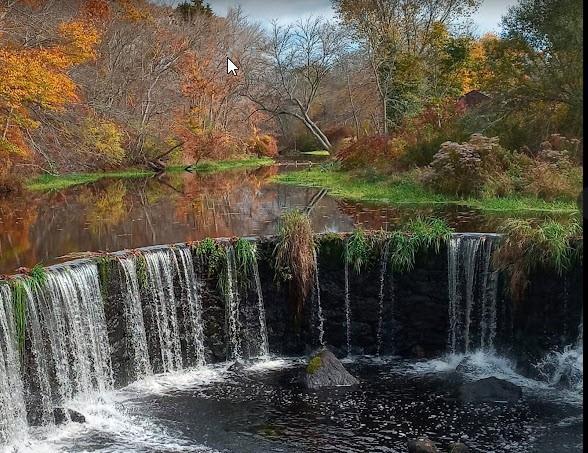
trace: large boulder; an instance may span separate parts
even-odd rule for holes
[[[305,385],[308,389],[317,389],[325,387],[344,386],[350,386],[358,384],[360,382],[348,372],[334,354],[327,349],[323,349],[314,355],[310,360],[307,366],[303,381]]]
[[[413,439],[408,441],[408,453],[437,453],[439,451],[433,441],[427,438],[420,438],[418,439]]]
[[[522,388],[510,382],[494,377],[490,377],[463,384],[458,388],[458,398],[463,401],[468,402],[513,402],[519,400],[522,396]]]

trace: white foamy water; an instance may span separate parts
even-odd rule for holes
[[[583,391],[583,354],[581,350],[570,347],[561,352],[551,352],[541,361],[536,366],[544,377],[543,381],[524,377],[516,371],[514,363],[508,359],[492,353],[480,350],[474,352],[470,354],[449,354],[439,358],[416,363],[411,365],[413,371],[419,373],[435,373],[453,371],[467,357],[463,372],[465,377],[474,380],[486,378],[491,376],[511,382],[526,389],[525,394],[536,396],[543,399],[577,405],[582,405]],[[571,385],[559,385],[564,375],[569,376]],[[541,369],[545,370],[542,374]]]
[[[165,452],[200,452],[213,453],[217,451],[203,445],[194,445],[193,440],[162,426],[157,419],[149,416],[137,401],[149,396],[158,396],[171,392],[191,388],[204,387],[224,380],[228,362],[208,367],[203,367],[149,376],[145,377],[122,389],[89,396],[85,395],[66,402],[63,406],[83,414],[86,420],[84,424],[70,422],[60,426],[47,426],[35,428],[14,437],[9,445],[4,446],[0,451],[8,453],[52,453],[68,451],[131,452],[142,451]],[[277,360],[273,363],[277,368],[282,367],[286,361]]]

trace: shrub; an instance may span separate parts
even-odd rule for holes
[[[382,170],[390,170],[398,167],[399,162],[398,159],[405,152],[406,142],[400,138],[380,135],[363,137],[351,143],[337,152],[337,159],[341,161],[343,169],[353,169],[370,167]]]
[[[443,143],[440,150],[435,155],[425,179],[428,185],[437,191],[453,195],[466,196],[472,195],[480,192],[485,183],[489,180],[490,176],[503,172],[508,168],[508,153],[499,145],[497,137],[489,138],[479,134],[473,134],[468,142],[461,144],[450,142]]]
[[[537,155],[538,159],[554,165],[561,169],[572,165],[572,161],[577,163],[581,162],[581,142],[577,139],[570,139],[558,134],[551,134],[545,141],[540,144],[540,150]]]
[[[183,143],[182,147],[185,163],[196,165],[202,160],[220,160],[229,158],[240,153],[242,149],[242,144],[227,132],[197,127],[189,123],[186,125],[177,125],[174,131],[176,138]]]
[[[582,172],[581,167],[576,167],[560,168],[555,164],[542,161],[536,161],[529,169],[525,179],[527,183],[524,188],[524,192],[549,201],[560,199],[575,199],[582,190]]]
[[[247,142],[247,149],[249,153],[255,154],[259,157],[276,157],[278,154],[278,147],[277,140],[274,136],[267,134],[259,134],[257,130],[254,131]]]

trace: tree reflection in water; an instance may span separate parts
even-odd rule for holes
[[[0,198],[0,273],[11,273],[20,266],[32,266],[39,262],[49,264],[68,253],[84,251],[112,251],[143,246],[197,240],[207,237],[223,237],[272,234],[276,232],[278,218],[284,211],[295,208],[309,210],[314,232],[335,231],[350,231],[357,225],[372,229],[390,229],[418,215],[443,217],[458,231],[495,231],[502,218],[498,215],[484,215],[474,210],[456,206],[388,206],[339,200],[323,194],[319,188],[306,188],[273,184],[268,180],[279,171],[279,166],[203,175],[185,172],[161,174],[141,179],[105,179],[94,183],[49,193],[25,193],[7,198]]]

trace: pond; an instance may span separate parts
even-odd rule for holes
[[[494,232],[505,215],[483,213],[470,208],[443,205],[431,206],[419,205],[393,206],[348,201],[334,198],[318,188],[304,188],[271,183],[270,178],[278,172],[294,170],[274,166],[212,174],[174,173],[135,179],[106,179],[53,192],[26,192],[19,196],[0,198],[0,273],[12,273],[20,266],[31,267],[38,263],[53,264],[66,254],[87,251],[113,251],[150,245],[199,240],[206,237],[252,236],[272,234],[277,231],[279,216],[285,211],[296,208],[309,212],[315,232],[336,231],[350,231],[357,225],[372,229],[389,229],[417,215],[442,217],[459,232]]]
[[[346,359],[346,367],[361,380],[359,387],[334,389],[327,392],[306,391],[295,381],[304,365],[301,359],[278,358],[246,364],[244,371],[230,372],[226,363],[148,378],[89,402],[81,399],[71,405],[86,416],[86,424],[70,423],[64,427],[40,429],[24,442],[25,450],[80,452],[84,451],[197,452],[303,452],[326,451],[349,452],[405,452],[408,439],[424,436],[435,438],[444,448],[459,440],[467,443],[473,451],[524,452],[582,451],[582,409],[578,400],[571,400],[566,392],[549,389],[539,383],[516,375],[503,360],[487,355],[470,377],[497,373],[497,363],[505,378],[523,385],[526,398],[517,404],[492,403],[476,404],[458,402],[450,398],[444,370],[450,364],[441,359],[430,361],[409,361],[391,357]]]

